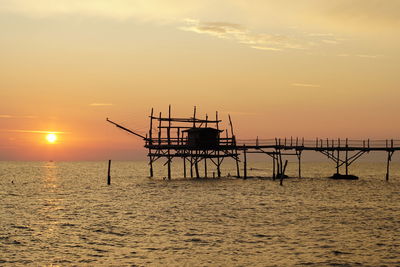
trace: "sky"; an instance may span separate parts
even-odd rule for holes
[[[400,139],[400,126],[398,122],[400,91],[399,65],[400,57],[400,0],[262,0],[181,1],[177,0],[0,0],[0,160],[64,160],[145,159],[145,151],[141,140],[106,123],[107,117],[143,134],[148,130],[148,116],[152,107],[158,112],[166,113],[171,103],[173,116],[183,117],[192,115],[193,106],[197,106],[198,115],[214,114],[217,109],[225,123],[229,113],[232,117],[238,139],[300,136],[305,138]],[[51,143],[45,139],[48,132],[56,132],[57,142]]]

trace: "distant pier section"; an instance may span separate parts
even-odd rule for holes
[[[207,115],[201,118],[196,113],[196,107],[194,107],[193,116],[185,118],[173,117],[171,113],[171,106],[169,106],[167,115],[163,116],[161,112],[155,115],[152,108],[149,118],[149,132],[145,135],[140,134],[107,118],[107,122],[144,140],[148,153],[150,172],[150,177],[154,177],[153,163],[158,160],[164,160],[167,167],[167,178],[172,179],[171,168],[174,159],[179,159],[183,161],[183,177],[201,178],[200,172],[205,174],[201,177],[208,178],[208,164],[212,164],[216,171],[217,177],[221,177],[221,166],[225,158],[232,158],[236,163],[236,177],[247,179],[247,154],[266,154],[272,161],[272,178],[282,180],[286,177],[285,173],[287,162],[283,157],[287,156],[296,156],[298,163],[298,177],[302,178],[301,167],[302,151],[312,151],[321,153],[334,162],[336,166],[335,174],[330,178],[337,179],[358,179],[358,177],[349,173],[349,166],[366,153],[380,151],[387,153],[386,175],[384,179],[389,180],[390,174],[390,164],[394,152],[400,150],[400,140],[372,140],[324,139],[306,140],[302,138],[246,139],[236,139],[233,124],[230,116],[228,114],[229,124],[229,129],[221,129],[222,122],[219,118],[218,111],[212,118]],[[204,169],[204,173],[200,169],[200,163]]]

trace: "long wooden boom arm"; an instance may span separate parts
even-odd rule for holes
[[[132,134],[142,138],[142,139],[146,140],[147,138],[144,136],[134,132],[134,131],[131,130],[127,128],[112,121],[107,118],[106,117],[106,121],[110,123],[115,125],[115,126]]]

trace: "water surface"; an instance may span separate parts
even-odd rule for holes
[[[163,180],[166,168],[156,165],[156,179],[148,179],[148,166],[143,162],[112,162],[112,186],[106,186],[107,162],[0,162],[0,265],[9,266],[31,265],[36,266],[68,266],[72,265],[105,266],[354,266],[400,266],[400,164],[393,164],[391,181],[385,182],[385,164],[361,163],[352,167],[352,172],[361,176],[359,181],[341,181],[325,179],[335,171],[332,165],[323,163],[304,163],[303,169],[304,178],[285,179],[283,187],[270,179],[254,179],[242,180],[233,178],[209,179],[182,179],[182,169],[175,165],[173,176],[179,178],[171,181]],[[256,176],[270,175],[270,166],[264,163],[251,163],[249,174]],[[224,174],[235,173],[234,165],[229,163],[223,169]],[[288,173],[294,176],[297,172],[295,164],[289,164]],[[209,178],[214,171],[209,167]]]

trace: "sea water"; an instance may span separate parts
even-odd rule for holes
[[[155,178],[148,179],[148,166],[146,162],[112,162],[111,185],[107,186],[107,162],[0,162],[0,266],[7,266],[256,266],[400,266],[400,164],[392,164],[390,181],[385,181],[386,164],[382,163],[360,163],[351,167],[351,172],[361,178],[355,181],[327,179],[335,170],[331,163],[303,163],[303,178],[284,179],[283,186],[269,178],[237,179],[231,176],[236,174],[235,164],[227,161],[222,170],[224,178],[212,179],[215,170],[208,166],[208,179],[183,179],[182,164],[174,163],[173,168],[173,180],[165,180],[166,168],[160,164],[155,165]],[[271,176],[271,166],[263,162],[249,163],[249,175],[263,177]],[[288,171],[289,176],[297,176],[297,164],[289,163]],[[200,172],[204,176],[204,168],[200,163]]]

